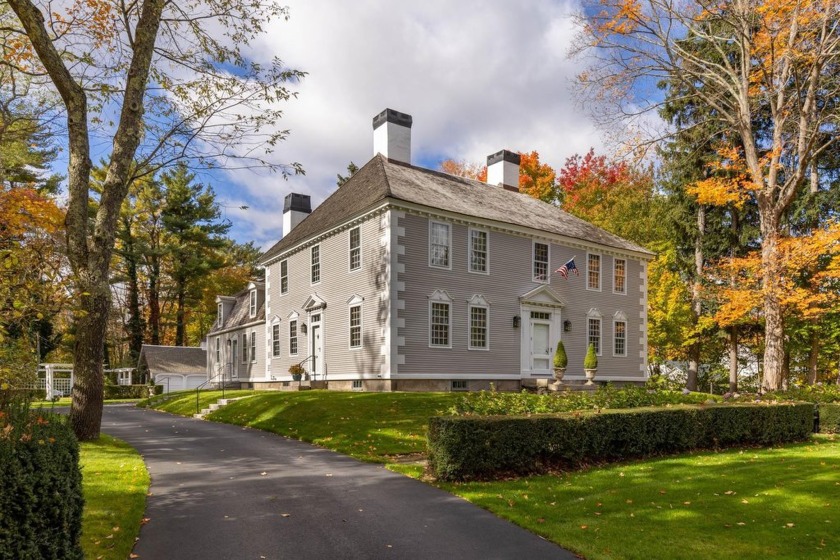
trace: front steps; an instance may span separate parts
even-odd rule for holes
[[[202,409],[200,413],[193,414],[193,417],[199,419],[204,419],[206,415],[217,410],[226,405],[238,400],[248,398],[248,396],[242,396],[244,397],[230,398],[226,398],[220,399],[215,403],[211,404],[206,408]]]

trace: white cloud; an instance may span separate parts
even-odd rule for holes
[[[559,168],[570,155],[603,146],[596,128],[576,103],[570,85],[580,66],[567,58],[567,49],[575,34],[571,16],[577,4],[544,0],[522,3],[477,0],[412,2],[315,0],[289,0],[291,20],[277,22],[254,47],[254,57],[267,60],[275,56],[310,75],[296,88],[300,96],[285,105],[285,117],[277,128],[290,129],[291,136],[276,148],[277,161],[302,163],[307,174],[284,181],[279,176],[237,171],[226,174],[227,185],[216,185],[222,196],[250,205],[249,211],[230,215],[236,236],[265,247],[279,239],[283,197],[291,191],[311,194],[315,206],[335,189],[335,178],[351,160],[360,166],[372,157],[372,117],[387,106],[414,116],[412,135],[413,163],[431,166],[446,157],[477,161],[502,148],[524,151],[537,150],[545,162]]]

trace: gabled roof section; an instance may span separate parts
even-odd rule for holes
[[[206,374],[206,359],[207,353],[205,349],[198,347],[185,347],[150,345],[143,344],[139,359],[140,369],[148,369],[152,376],[169,373],[192,374]]]
[[[262,265],[298,244],[344,222],[389,199],[421,205],[471,217],[480,218],[506,224],[534,229],[608,247],[653,256],[651,252],[636,244],[605,231],[554,206],[526,195],[491,186],[484,183],[389,160],[378,154],[329,197],[285,237],[268,250],[260,259]]]
[[[218,332],[223,331],[243,325],[265,320],[265,304],[264,302],[259,306],[255,317],[250,317],[250,289],[246,288],[235,295],[236,296],[225,297],[226,300],[235,299],[232,309],[223,317],[223,323],[220,327],[216,321],[208,333],[211,334]],[[258,289],[261,284],[257,283]]]
[[[542,285],[520,296],[520,302],[528,304],[555,307],[565,307],[566,303],[564,299],[559,296],[549,285]]]

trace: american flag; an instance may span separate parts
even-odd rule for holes
[[[573,271],[576,276],[579,276],[579,271],[575,264],[574,257],[571,259],[561,267],[556,270],[555,272],[559,273],[564,279],[568,279],[568,275],[570,271]]]

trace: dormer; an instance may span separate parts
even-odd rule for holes
[[[253,319],[257,317],[257,314],[264,301],[264,284],[254,282],[250,282],[247,287],[248,292],[248,296],[247,300],[248,304],[248,314],[249,318]]]
[[[221,328],[224,324],[225,320],[229,317],[237,298],[225,296],[217,296],[216,300],[217,306],[217,314],[216,327]]]

